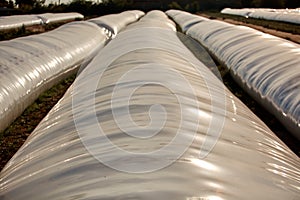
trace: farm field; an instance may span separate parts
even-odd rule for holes
[[[9,128],[0,133],[0,154],[1,158],[0,169],[1,170],[7,162],[21,146],[33,130],[62,96],[75,79],[76,75],[72,75],[52,88],[45,92],[14,121]],[[262,120],[266,123],[271,130],[299,156],[300,154],[300,147],[296,138],[289,133],[274,116],[267,111],[254,100],[241,88],[236,84],[229,74],[227,70],[223,67],[215,60],[217,66],[222,77],[223,81],[227,88],[241,100]],[[270,34],[280,31],[285,31],[278,35],[286,39],[291,39],[288,37],[295,37],[294,42],[298,42],[298,36],[300,39],[300,30],[297,25],[289,24],[278,22],[270,22],[265,20],[249,19],[242,17],[229,15],[213,12],[203,12],[198,15],[213,19],[223,20],[230,23],[252,27]],[[26,28],[26,31],[22,30],[8,32],[2,35],[1,34],[1,39],[11,39],[22,36],[36,34],[52,30],[66,23],[66,21],[45,26],[35,26]],[[193,46],[191,50],[193,51]]]
[[[106,15],[85,21],[67,23],[52,31],[2,42],[1,53],[2,58],[0,111],[1,115],[0,138],[1,167],[5,165],[0,174],[0,199],[178,199],[296,199],[300,196],[299,183],[299,105],[299,67],[298,44],[247,27],[234,25],[178,10],[171,9],[167,11],[153,10],[148,12],[129,10],[115,14]]]
[[[7,162],[16,152],[34,129],[61,97],[77,76],[73,75],[63,81],[44,93],[30,106],[23,112],[23,114],[14,121],[11,126],[1,133],[0,134],[0,154],[1,158],[0,169],[1,170]],[[290,134],[288,132],[274,116],[267,111],[254,100],[236,84],[224,67],[217,63],[218,68],[223,79],[223,81],[227,88],[241,100],[261,119],[267,124],[269,128],[299,156],[300,154],[300,147],[296,138]],[[226,20],[225,21],[237,24],[242,24],[238,22],[251,26],[254,25],[259,26],[262,30],[265,26],[273,31],[265,31],[271,34],[275,30],[285,31],[288,38],[289,32],[290,32],[299,37],[300,32],[295,25],[273,22],[270,23],[265,20],[246,19],[242,17],[220,14],[222,13],[208,12],[203,13],[199,13],[199,15],[209,18],[214,19],[214,18],[222,20],[227,19],[234,20],[233,22]],[[45,27],[40,27],[33,33],[39,33],[51,30],[60,26],[65,23],[60,23]],[[4,37],[11,39],[25,35],[23,33],[13,31]],[[32,35],[32,28],[30,28],[26,35]]]

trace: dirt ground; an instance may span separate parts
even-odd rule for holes
[[[17,151],[23,144],[27,138],[39,123],[47,114],[51,109],[60,99],[75,79],[76,75],[75,74],[62,81],[47,91],[40,95],[38,99],[30,106],[24,111],[22,115],[17,118],[7,129],[0,134],[0,172],[2,169],[9,160]]]

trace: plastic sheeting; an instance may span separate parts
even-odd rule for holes
[[[247,8],[240,9],[224,8],[225,9],[221,10],[221,13],[224,14],[236,15],[241,16],[248,18],[250,13],[254,12],[255,9]]]
[[[175,21],[177,22],[177,23],[180,27],[183,33],[185,33],[189,28],[195,24],[196,24],[202,21],[208,20],[207,18],[201,17],[196,17],[193,15],[187,12],[181,11],[183,12],[177,12],[177,10],[169,10],[165,13],[169,16]]]
[[[56,23],[58,22],[74,20],[78,19],[82,19],[85,17],[82,14],[74,12],[69,12],[71,13],[49,13],[39,14],[38,17],[42,20],[44,24]]]
[[[272,36],[250,28],[242,26],[236,26],[223,22],[212,20],[208,20],[199,23],[191,27],[186,33],[208,48],[210,52],[216,56],[221,63],[228,67],[232,75],[243,88],[253,97],[277,117],[288,130],[300,139],[300,56],[299,45],[277,37]]]
[[[249,16],[252,18],[257,18],[262,19],[279,21],[292,23],[299,24],[300,24],[300,13],[293,12],[289,12],[285,11],[286,12],[279,11],[257,10],[254,11],[256,12],[252,12]]]
[[[207,52],[206,48],[201,45],[200,43],[189,36],[180,32],[176,32],[178,37],[181,41],[194,55],[199,60],[215,75],[218,79],[222,81],[222,78],[219,70],[216,64],[209,53],[210,52]]]
[[[25,26],[39,25],[43,23],[42,20],[35,15],[17,15],[15,16],[1,16],[0,19],[0,31],[4,31],[12,29],[20,28],[24,25]]]
[[[129,24],[135,22],[146,13],[143,12],[138,10],[130,10],[132,11],[127,11],[117,14],[112,14],[99,17],[88,20],[88,21],[96,24],[102,28],[103,28],[106,33],[109,37],[113,38],[124,28]]]
[[[221,13],[225,14],[238,15],[243,16],[248,18],[248,17],[261,19],[279,21],[300,24],[300,14],[299,9],[250,9],[234,9],[226,8],[221,11]]]
[[[44,24],[55,23],[68,20],[82,19],[85,17],[84,16],[78,13],[48,13],[36,15],[22,15],[6,16],[0,17],[0,31],[5,31],[17,28],[21,28],[22,26],[26,26],[39,25]]]
[[[70,74],[75,72],[83,61],[88,61],[93,52],[104,45],[107,39],[106,35],[99,27],[92,23],[88,22],[74,22],[62,26],[55,30],[42,34],[19,38],[13,40],[0,42],[0,123],[0,131],[4,130],[14,119],[22,113],[24,109],[28,106],[37,98],[39,94]]]
[[[169,30],[176,31],[176,26],[174,22],[172,20],[168,19],[168,16],[161,11],[157,10],[153,10],[149,12],[148,12],[146,16],[140,19],[141,23],[142,21],[143,23],[136,24],[136,23],[131,25],[131,29],[135,29],[134,28],[138,29],[142,27],[154,27]],[[161,19],[161,23],[160,21]]]
[[[229,92],[217,78],[198,60],[186,48],[180,41],[173,30],[161,28],[163,22],[169,27],[169,21],[163,17],[156,17],[157,27],[153,20],[148,28],[145,24],[147,20],[138,22],[130,26],[109,43],[82,72],[61,100],[48,114],[2,171],[0,178],[0,199],[152,199],[239,199],[300,199],[299,183],[300,178],[299,171],[300,161],[251,111]],[[208,153],[209,148],[200,148],[204,144],[211,144],[214,134],[208,135],[209,130],[217,130],[219,126],[220,136],[211,152],[203,159],[199,159],[200,152]],[[166,163],[171,165],[150,173],[142,173]],[[128,103],[130,97],[130,119],[126,112]],[[178,158],[178,151],[187,150]],[[156,136],[148,137],[159,128]],[[163,128],[159,129],[163,120],[166,120]],[[104,159],[102,163],[97,160],[98,156]],[[130,137],[124,128],[135,136]],[[114,120],[120,120],[122,127]],[[186,146],[186,141],[191,141],[190,145]],[[109,168],[111,165],[118,169]]]

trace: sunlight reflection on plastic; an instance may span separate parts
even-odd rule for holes
[[[171,76],[171,79],[176,80],[176,83],[192,91],[194,91],[192,87],[186,79],[178,72],[171,67],[155,63],[153,64],[146,64],[138,66],[127,72],[122,77],[116,84],[116,86],[114,89],[112,97],[112,108],[118,107],[118,100],[121,98],[125,98],[124,101],[126,101],[128,105],[130,105],[130,99],[133,94],[137,88],[153,84],[161,85],[172,91],[172,94],[176,96],[179,103],[182,111],[189,109],[181,107],[188,104],[184,101],[186,101],[181,95],[176,95],[181,93],[173,83],[164,81]],[[158,104],[153,104],[149,110],[150,122],[148,126],[137,126],[133,120],[130,115],[129,106],[122,109],[117,112],[113,109],[113,113],[114,119],[118,125],[119,128],[125,133],[133,137],[146,139],[152,137],[161,131],[164,127],[165,123],[167,119],[166,111],[162,105]],[[129,82],[135,82],[138,84],[133,88],[124,88],[123,85]],[[187,112],[181,112],[181,120],[187,121],[189,116],[184,114]],[[153,70],[154,68],[156,72],[156,76],[152,77],[148,76]],[[193,97],[194,105],[198,104],[194,93]],[[194,124],[198,124],[198,120],[196,119]]]
[[[131,117],[130,108],[130,101],[133,95],[138,89],[151,84],[159,85],[168,89],[177,100],[180,110],[180,122],[172,140],[160,149],[144,153],[128,152],[112,142],[102,128],[97,117],[95,107],[95,95],[100,86],[98,85],[103,78],[103,74],[110,68],[112,64],[123,56],[139,50],[148,49],[159,49],[165,51],[174,56],[180,58],[190,65],[197,72],[199,76],[206,80],[197,67],[198,60],[188,60],[184,57],[180,48],[162,47],[159,43],[159,39],[148,42],[136,42],[133,46],[131,41],[125,37],[137,35],[142,35],[146,38],[157,37],[165,37],[169,34],[167,30],[158,28],[141,28],[132,30],[120,34],[99,53],[90,65],[97,65],[98,69],[95,74],[87,79],[84,75],[78,77],[74,82],[72,105],[73,116],[78,134],[82,142],[88,151],[98,160],[103,164],[119,171],[131,173],[143,173],[152,172],[167,167],[177,160],[189,148],[197,134],[200,117],[190,117],[190,113],[185,111],[192,109],[189,105],[194,105],[194,108],[199,110],[199,103],[196,96],[194,86],[179,72],[173,67],[155,62],[138,64],[113,83],[114,87],[111,99],[111,111],[115,122],[120,130],[127,134],[126,137],[131,137],[137,139],[150,139],[160,132],[164,128],[167,117],[166,110],[160,103],[152,105],[148,110],[148,114],[150,118],[149,123],[145,126],[138,126]],[[211,116],[209,127],[205,138],[200,150],[199,159],[205,158],[213,148],[219,138],[225,119],[225,95],[224,91],[216,91],[205,82],[210,95],[211,101]],[[88,130],[81,126],[80,112],[76,110],[77,105],[82,105],[83,100],[85,107],[84,112],[89,114],[89,125]],[[189,93],[188,104],[186,99],[181,95],[183,92],[178,89],[178,85],[184,87]],[[222,108],[216,108],[214,99],[220,99],[220,96],[224,103]],[[187,137],[181,127],[188,127],[191,137]],[[121,41],[129,45],[120,45],[117,52],[114,52],[117,44]],[[85,70],[85,74],[95,73],[89,66]],[[120,106],[119,102],[126,102],[127,106]],[[98,150],[104,148],[109,150],[105,153]],[[148,75],[155,70],[155,76]],[[176,37],[176,33],[169,31]],[[89,87],[83,89],[84,85]]]

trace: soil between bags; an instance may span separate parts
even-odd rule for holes
[[[27,138],[39,123],[47,114],[51,109],[60,99],[75,79],[76,75],[75,74],[60,82],[54,86],[50,89],[39,96],[37,100],[24,111],[21,116],[20,116],[5,130],[0,134],[0,172],[2,169],[9,160],[17,151],[23,144]]]

